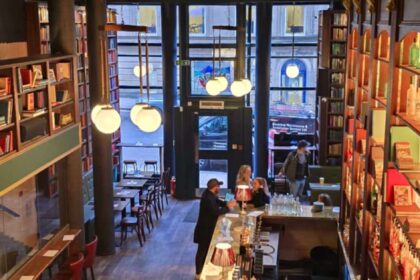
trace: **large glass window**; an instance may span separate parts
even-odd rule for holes
[[[213,77],[213,70],[216,75],[221,74],[225,76],[230,84],[234,81],[234,61],[222,61],[220,68],[217,62],[215,66],[215,69],[213,69],[212,61],[206,61],[193,61],[191,64],[191,94],[194,95],[209,96],[205,88],[207,81]],[[219,95],[231,95],[229,87]]]
[[[189,31],[190,35],[194,36],[199,35],[205,35],[206,31],[206,18],[205,7],[201,6],[190,6],[189,9]]]
[[[140,6],[138,10],[138,19],[139,25],[141,25],[148,26],[148,30],[150,34],[158,35],[157,34],[157,7],[155,6]]]
[[[286,6],[285,9],[285,22],[286,20],[285,29],[285,33],[288,35],[292,35],[294,31],[295,34],[304,33],[304,21],[305,15],[304,17],[305,6]]]
[[[228,146],[228,120],[227,116],[199,116],[199,146],[200,150],[227,150]]]

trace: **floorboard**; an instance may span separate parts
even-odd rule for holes
[[[189,280],[194,279],[195,269],[194,260],[197,246],[193,243],[193,234],[195,223],[187,222],[183,222],[194,203],[198,203],[198,200],[182,201],[171,199],[168,207],[166,207],[159,221],[155,222],[155,227],[150,234],[146,232],[146,242],[143,247],[140,247],[136,235],[130,233],[122,248],[117,248],[116,254],[112,256],[102,257],[97,257],[95,265],[95,273],[96,279],[103,280],[130,280],[134,279],[149,280]],[[119,232],[116,236],[119,243]]]

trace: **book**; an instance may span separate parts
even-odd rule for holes
[[[13,151],[13,130],[12,132],[11,130],[6,132],[4,131],[0,132],[0,155],[2,155],[10,152]]]
[[[11,78],[9,77],[0,77],[0,96],[7,95],[11,94],[11,88],[12,90],[11,82]]]
[[[44,95],[44,92],[42,91],[38,91],[40,92],[36,92],[36,96],[35,105],[37,108],[42,108],[46,107]]]
[[[66,79],[70,79],[70,72],[71,74],[70,67],[70,63],[57,63],[56,66],[56,75],[57,81],[60,81]]]
[[[394,146],[395,154],[395,160],[397,164],[400,169],[413,169],[414,167],[414,163],[413,158],[411,154],[411,147],[409,142],[395,142]]]
[[[0,125],[8,124],[11,123],[12,119],[12,111],[13,105],[12,100],[8,100],[4,102],[0,102]]]
[[[25,109],[26,111],[30,111],[34,110],[35,106],[34,95],[34,93],[28,93],[26,96],[26,105]]]
[[[28,69],[22,68],[24,69],[20,69],[21,83],[21,85],[23,90],[28,88],[32,87],[33,83],[33,78],[32,71],[29,69]]]
[[[407,185],[394,185],[393,189],[394,193],[394,204],[397,206],[410,206],[412,205],[412,201],[411,186]]]

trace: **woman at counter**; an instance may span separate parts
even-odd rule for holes
[[[239,169],[237,174],[236,185],[246,185],[250,187],[251,190],[253,188],[251,176],[252,176],[252,170],[250,166],[248,165],[242,165]]]
[[[266,179],[265,179],[261,177],[258,177],[253,180],[253,196],[252,203],[256,208],[261,207],[265,205],[270,203],[270,196],[268,188]]]

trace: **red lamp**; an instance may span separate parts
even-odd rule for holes
[[[252,193],[250,187],[247,185],[238,185],[236,191],[235,195],[235,199],[242,202],[242,209],[241,214],[245,214],[244,206],[246,202],[248,202],[252,200]]]
[[[216,245],[212,255],[211,262],[214,265],[222,267],[222,279],[227,279],[224,274],[224,269],[227,267],[233,266],[235,263],[235,255],[232,247],[231,244],[227,243],[218,243]]]

